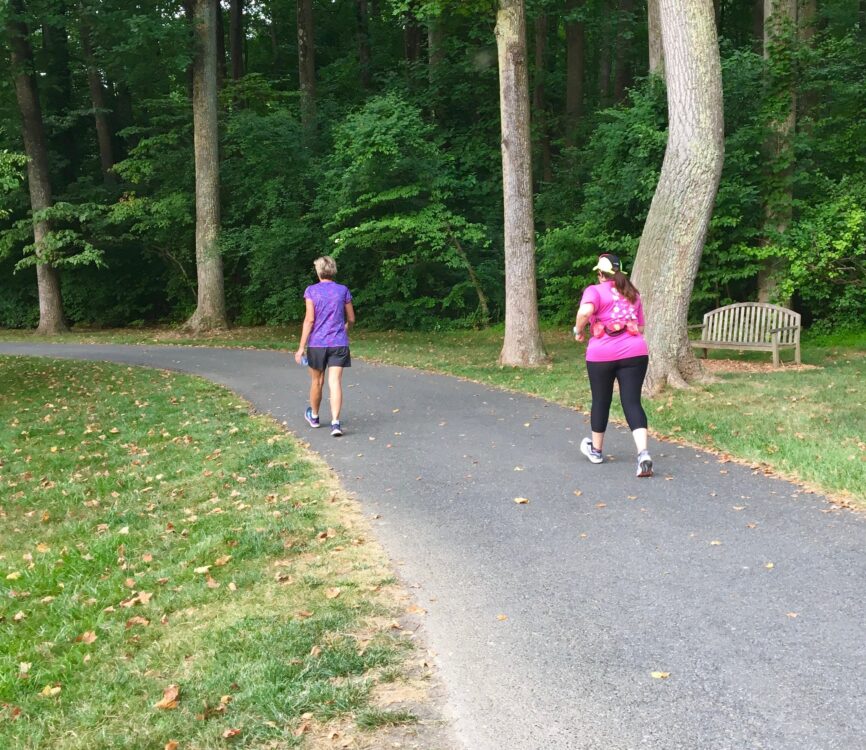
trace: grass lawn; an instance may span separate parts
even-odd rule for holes
[[[722,372],[717,383],[682,392],[669,392],[647,404],[651,431],[658,435],[693,443],[788,476],[845,501],[866,506],[866,333],[821,339],[805,337],[803,360],[815,368]],[[505,388],[529,393],[587,412],[591,398],[583,362],[583,346],[575,344],[567,330],[550,328],[543,333],[551,364],[534,370],[517,370],[496,365],[503,331],[496,328],[483,331],[453,331],[425,333],[354,331],[352,339],[352,352],[369,360],[449,373]],[[241,328],[206,338],[192,339],[170,330],[113,331],[71,334],[54,340],[126,343],[166,343],[291,348],[297,345],[299,327],[281,328]],[[724,350],[711,356],[764,365],[770,361],[770,354],[741,354]],[[0,331],[0,340],[31,340],[33,335]],[[613,410],[614,419],[622,416],[617,403]]]
[[[393,694],[407,678],[423,685],[426,675],[408,674],[413,645],[394,620],[408,606],[379,547],[368,539],[363,519],[323,467],[269,419],[251,415],[247,404],[227,391],[191,376],[104,364],[0,356],[0,747],[18,750],[245,748],[338,747],[381,748],[416,719],[404,705],[389,707],[375,698],[380,687]]]

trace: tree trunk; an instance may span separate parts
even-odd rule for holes
[[[243,77],[245,73],[244,56],[244,32],[243,9],[243,0],[230,0],[229,36],[230,40],[231,74],[234,81],[236,81]]]
[[[575,134],[583,112],[585,54],[585,39],[584,24],[582,20],[571,19],[566,22],[566,114],[565,141],[567,146],[573,146],[575,142]],[[569,0],[567,7],[568,12],[575,12],[583,7],[585,0]]]
[[[60,192],[78,179],[82,158],[82,149],[74,131],[72,112],[78,108],[74,98],[70,59],[69,38],[67,27],[69,14],[66,0],[58,0],[42,22],[42,52],[45,68],[40,84],[43,99],[44,111],[48,117],[48,142],[52,152],[61,157],[50,164],[55,181],[54,188]]]
[[[607,20],[612,12],[611,0],[601,0],[601,10],[603,18],[597,37],[598,51],[598,103],[600,108],[608,105],[610,100],[610,91],[612,68],[611,47]]]
[[[220,3],[218,3],[216,14],[216,35],[217,85],[218,90],[222,90],[227,76],[225,33],[223,11]]]
[[[649,57],[649,70],[650,74],[658,76],[663,79],[665,74],[664,69],[664,55],[659,14],[659,0],[648,0],[648,35]]]
[[[548,17],[542,13],[535,19],[535,83],[533,91],[533,106],[536,119],[536,135],[541,156],[542,172],[542,181],[550,183],[553,179],[552,166],[551,143],[546,105],[545,86],[547,59]]]
[[[443,21],[440,15],[429,20],[427,28],[428,50],[428,59],[429,79],[431,84],[435,83],[445,57],[443,44],[445,36]]]
[[[312,0],[297,0],[297,31],[299,66],[299,81],[301,97],[301,106],[302,120],[307,131],[311,131],[315,128],[316,110],[316,79],[314,37],[314,28]]]
[[[218,135],[217,100],[216,19],[219,0],[194,0],[194,26],[196,41],[193,69],[193,107],[196,215],[197,309],[184,327],[195,332],[227,328],[222,260],[218,243],[220,224]]]
[[[753,36],[754,40],[753,49],[756,53],[763,54],[764,42],[764,0],[752,0],[753,4],[752,9],[752,20]]]
[[[367,0],[356,0],[357,36],[360,76],[361,86],[365,89],[369,89],[372,81],[371,56],[371,44],[369,26],[369,19],[368,4]]]
[[[404,55],[407,62],[416,62],[420,59],[421,47],[421,29],[415,16],[410,13],[404,18]]]
[[[475,290],[478,300],[482,327],[487,327],[490,322],[489,304],[487,298],[473,265],[459,239],[453,232],[449,225],[447,230],[454,246],[455,250],[465,265],[469,278],[470,282]]]
[[[546,361],[539,328],[537,303],[529,106],[525,13],[523,0],[500,0],[495,33],[497,38],[500,94],[504,208],[505,275],[505,330],[503,347],[499,359],[500,364],[514,366],[535,366]]]
[[[633,273],[634,282],[641,291],[647,319],[646,336],[651,356],[645,389],[653,395],[667,383],[679,387],[700,374],[700,367],[692,352],[687,335],[688,308],[714,204],[723,165],[724,139],[721,69],[712,0],[659,0],[663,40],[669,113],[669,130],[667,146],[660,177],[641,238]]]
[[[24,18],[24,0],[10,0],[6,22],[11,52],[10,56],[17,102],[21,115],[23,140],[27,159],[28,185],[32,211],[34,215],[34,242],[40,315],[37,333],[49,335],[69,330],[63,311],[59,277],[56,270],[45,258],[45,237],[49,229],[48,222],[35,219],[36,213],[52,206],[52,197],[47,148],[41,109],[33,67],[33,54],[29,39],[29,34]]]
[[[766,241],[772,242],[774,237],[786,232],[791,222],[793,207],[792,181],[793,173],[790,156],[796,124],[797,100],[795,89],[792,53],[794,40],[792,35],[796,28],[798,0],[765,0],[764,15],[764,57],[775,61],[779,74],[775,75],[769,96],[774,100],[776,117],[770,124],[771,133],[768,145],[768,162],[772,171],[770,196],[765,206],[765,229]],[[775,301],[784,265],[778,258],[767,258],[757,275],[757,297],[759,302]]]
[[[113,152],[111,127],[108,120],[104,86],[95,59],[92,46],[90,24],[82,15],[79,30],[82,52],[87,68],[87,79],[93,108],[100,160],[101,169],[104,183],[108,185],[116,183],[116,176],[112,170],[115,162]]]
[[[632,35],[634,0],[619,0],[619,11],[617,15],[617,31],[614,89],[614,96],[616,103],[624,100],[627,88],[632,84],[633,78],[629,56]]]

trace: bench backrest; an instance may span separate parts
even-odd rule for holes
[[[798,343],[800,339],[800,314],[780,306],[766,303],[737,303],[716,309],[705,314],[703,320],[702,339],[707,341],[753,343],[769,343],[772,337],[770,331],[775,328],[784,328],[795,327],[795,329],[781,331],[778,341],[783,344],[791,344]]]

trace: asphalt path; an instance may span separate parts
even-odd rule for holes
[[[231,388],[310,443],[337,472],[346,488],[355,492],[398,571],[425,610],[426,638],[436,654],[456,732],[467,750],[627,750],[634,748],[698,750],[862,750],[866,741],[866,515],[837,510],[819,496],[691,448],[651,442],[657,473],[653,479],[635,479],[630,434],[612,428],[605,449],[613,459],[596,467],[579,455],[578,443],[589,432],[586,416],[562,407],[453,378],[358,362],[345,373],[344,438],[331,438],[326,428],[310,430],[303,419],[309,377],[283,353],[199,348],[0,344],[0,353],[105,360],[195,373]]]

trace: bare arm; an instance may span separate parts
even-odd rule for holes
[[[595,310],[594,304],[590,303],[583,303],[579,308],[577,312],[575,326],[576,330],[575,339],[580,342],[585,341],[584,330],[588,324],[590,318],[593,314]]]
[[[309,299],[305,299],[306,307],[305,317],[302,326],[300,344],[294,356],[296,363],[300,364],[303,356],[311,333],[315,322],[315,310],[313,301]]]
[[[355,314],[353,306],[351,302],[347,302],[344,307],[345,317],[346,322],[345,325],[347,332],[355,323]]]

